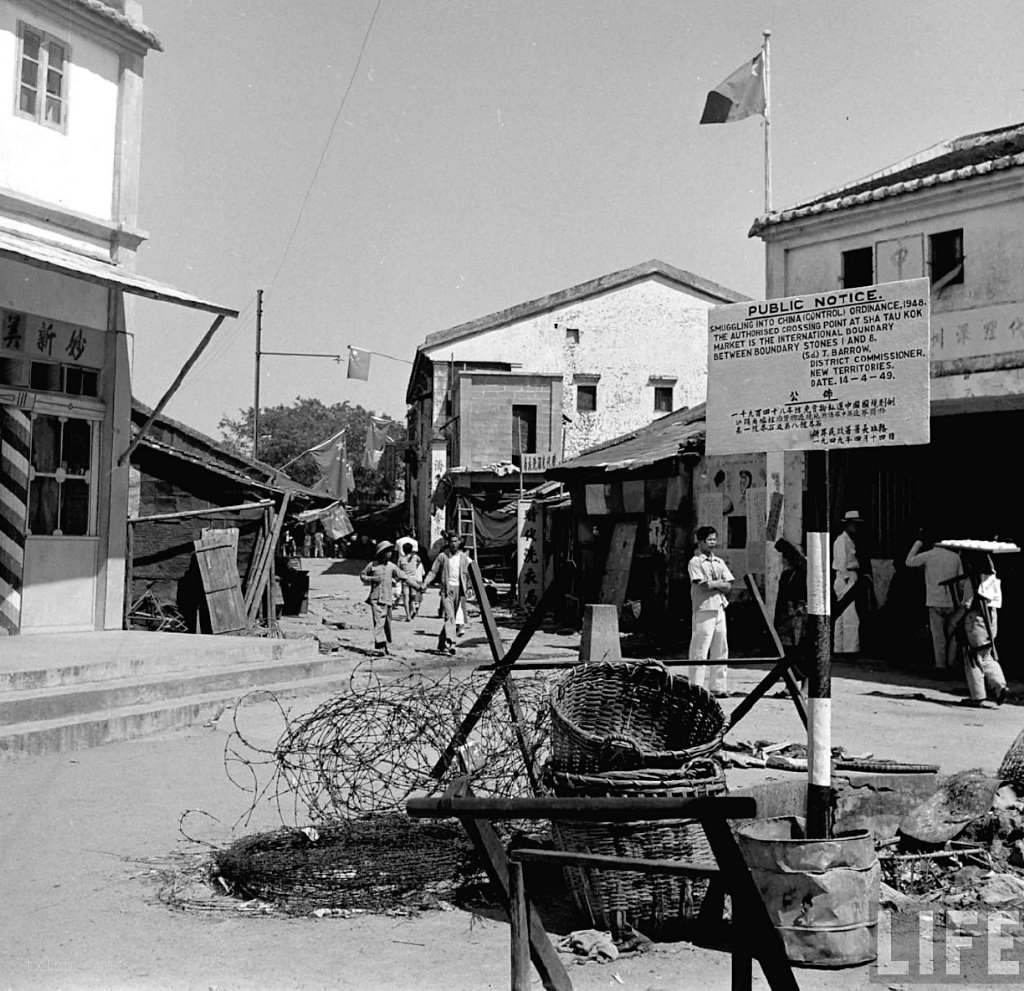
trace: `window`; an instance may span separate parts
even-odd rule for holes
[[[596,411],[597,407],[597,384],[577,384],[577,398],[576,407],[578,412],[589,412]]]
[[[842,284],[843,288],[871,285],[874,281],[873,264],[873,247],[865,247],[842,252]]]
[[[673,408],[673,388],[670,386],[654,386],[654,412],[671,412]]]
[[[66,118],[66,89],[67,47],[57,39],[19,22],[20,58],[20,69],[17,86],[16,106],[18,113],[44,125],[63,130]]]
[[[566,328],[565,333],[565,340],[568,345],[578,345],[580,342],[580,333],[579,329],[573,328]]]
[[[933,291],[938,291],[951,284],[963,284],[964,278],[963,229],[957,229],[929,235],[930,255],[930,272]]]
[[[34,414],[32,420],[32,433],[29,483],[28,533],[32,535],[77,536],[91,535],[94,530],[91,508],[91,475],[94,440],[92,423],[86,420],[47,414]]]
[[[529,454],[536,453],[537,405],[512,405],[512,453],[517,454]]]

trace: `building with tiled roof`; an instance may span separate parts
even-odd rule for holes
[[[767,297],[782,297],[924,277],[930,279],[930,444],[919,446],[850,450],[832,454],[833,526],[846,509],[856,509],[868,519],[865,536],[875,567],[875,592],[883,606],[918,528],[934,527],[937,533],[962,532],[976,538],[999,537],[1021,543],[1024,523],[1012,497],[1017,488],[1016,444],[1024,429],[1024,167],[1024,122],[1008,126],[947,139],[880,170],[756,219],[749,233],[765,241]],[[799,541],[808,467],[802,453],[768,455],[768,475],[783,482],[786,492],[786,536]],[[1024,569],[1012,561],[999,567],[1010,601],[1024,598]],[[1006,643],[1024,643],[1024,622],[1004,610]],[[907,644],[916,620],[905,629],[885,631],[886,642]],[[904,621],[918,600],[912,597],[894,612]]]

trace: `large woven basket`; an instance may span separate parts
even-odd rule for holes
[[[721,707],[709,692],[671,675],[660,663],[585,664],[573,668],[555,688],[551,702],[551,746],[554,771],[585,774],[642,768],[679,768],[697,758],[711,755],[720,748],[726,719]]]
[[[681,928],[696,916],[707,890],[708,880],[624,871],[565,868],[566,881],[579,912],[596,928],[617,930],[625,921],[648,934],[665,933]],[[558,848],[567,851],[653,859],[672,859],[713,865],[715,860],[702,826],[694,820],[652,821],[620,823],[552,821],[552,832]],[[559,797],[708,797],[726,794],[725,774],[719,761],[704,758],[681,769],[648,769],[592,775],[581,775],[555,771],[549,766],[545,773],[545,785]]]
[[[1022,730],[1015,739],[1004,756],[998,771],[998,775],[1002,780],[1010,782],[1018,787],[1024,786],[1024,730]]]

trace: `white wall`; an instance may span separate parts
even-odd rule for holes
[[[35,8],[25,8],[0,0],[0,188],[97,218],[110,219],[112,211],[119,68],[118,53],[37,13]],[[60,39],[69,47],[69,64],[66,79],[66,134],[15,114],[19,20]]]
[[[457,362],[508,362],[524,373],[561,374],[563,379],[563,411],[573,422],[565,424],[565,456],[570,459],[585,448],[651,422],[655,418],[653,377],[675,378],[673,408],[696,405],[704,400],[706,391],[707,311],[711,304],[658,277],[653,277],[428,351],[437,365],[453,358]],[[598,375],[598,409],[591,414],[576,411],[575,374]],[[579,329],[581,343],[571,346],[566,343],[566,328]]]

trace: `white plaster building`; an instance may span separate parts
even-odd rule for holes
[[[868,517],[868,541],[873,547],[876,593],[883,605],[889,593],[894,559],[900,563],[919,526],[934,527],[943,534],[1024,540],[1024,525],[1014,497],[1019,486],[1018,453],[1024,416],[1024,123],[944,142],[860,180],[757,220],[750,233],[765,241],[767,296],[776,297],[925,276],[931,277],[931,441],[930,445],[832,452],[833,529],[844,509],[855,508]],[[785,535],[796,541],[802,539],[805,457],[797,454],[768,455],[768,483],[785,490]],[[1008,602],[1021,600],[1020,564],[1005,558],[1000,567]],[[1019,610],[1003,610],[1007,642],[1020,636]]]
[[[519,478],[483,470],[485,465],[510,462],[521,446],[529,469],[525,484],[538,484],[545,469],[585,449],[646,424],[667,412],[703,402],[706,390],[707,312],[710,307],[744,299],[741,294],[655,259],[428,336],[417,352],[408,388],[411,516],[423,540],[434,540],[446,523],[444,510],[431,508],[431,497],[439,480],[452,469],[456,493],[513,492]]]
[[[0,0],[0,141],[0,502],[0,631],[10,633],[121,628],[123,614],[128,468],[118,463],[130,440],[131,388],[127,341],[131,316],[124,295],[139,294],[231,317],[237,313],[134,274],[134,254],[146,236],[137,226],[137,212],[144,56],[161,45],[142,23],[139,3],[129,0]]]

